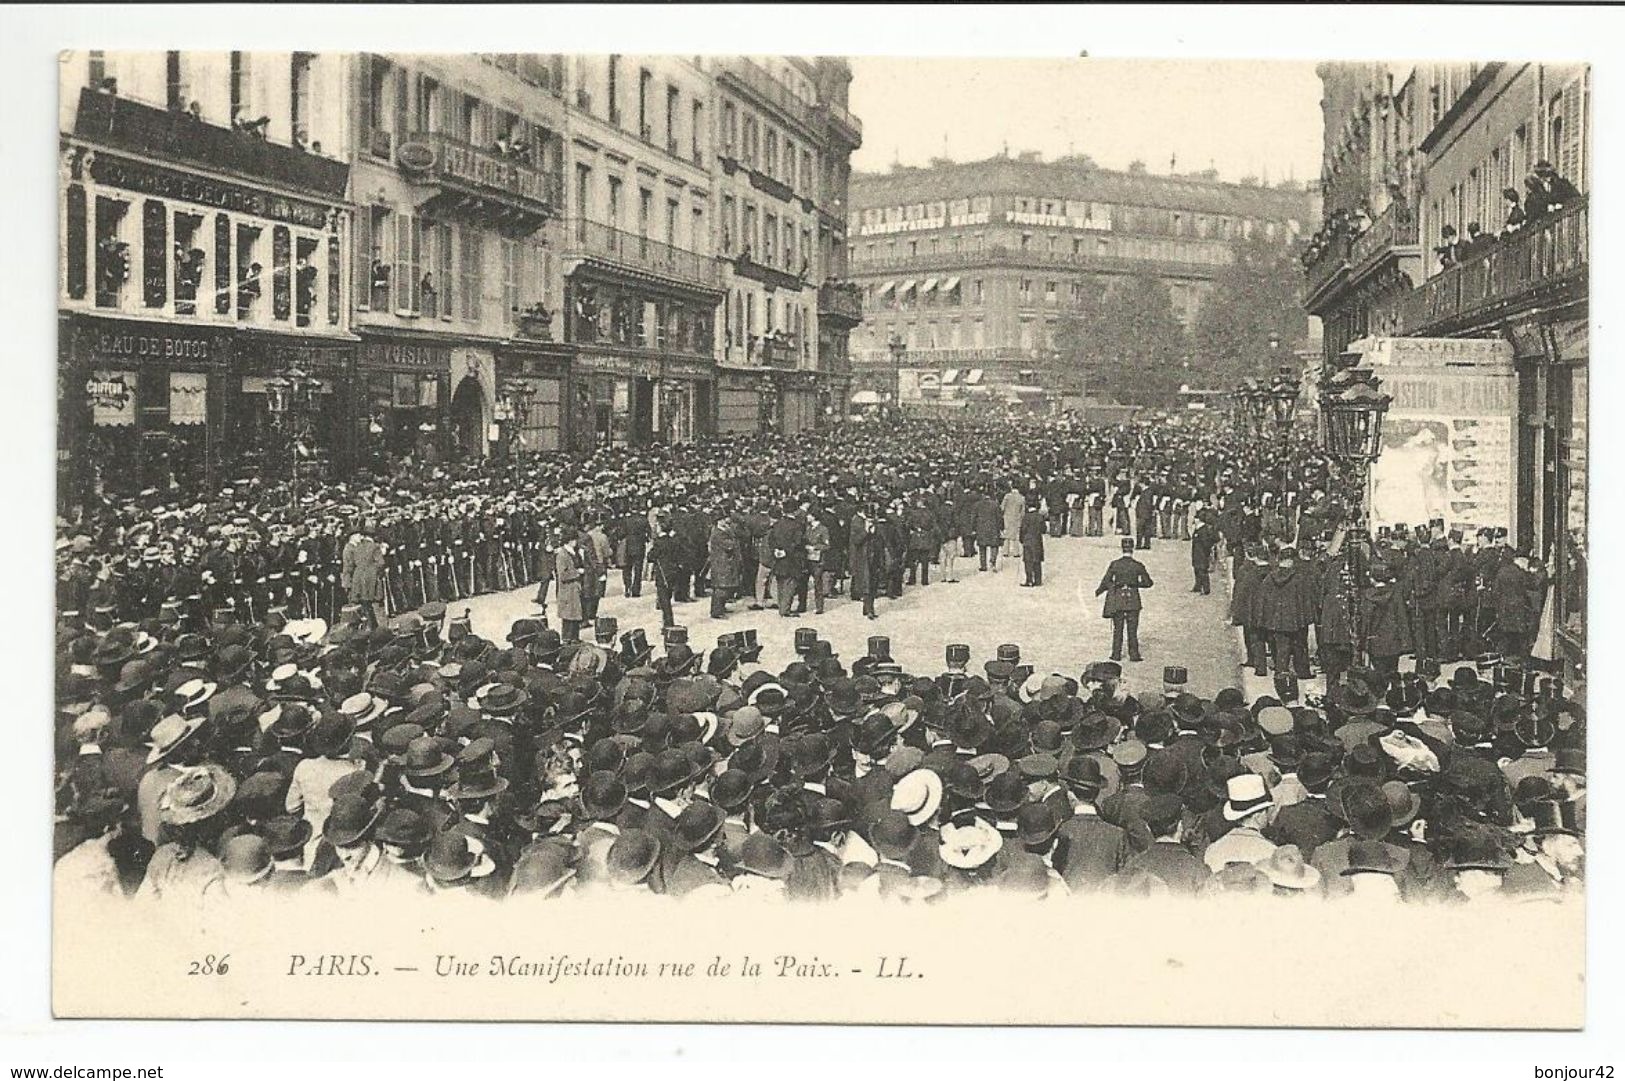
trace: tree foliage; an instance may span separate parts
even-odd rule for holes
[[[1193,329],[1193,380],[1215,389],[1227,389],[1241,379],[1271,374],[1269,340],[1273,333],[1280,340],[1277,364],[1290,363],[1289,349],[1306,335],[1308,321],[1301,303],[1303,272],[1290,247],[1259,236],[1235,245],[1236,261],[1221,271],[1199,311]]]
[[[1089,394],[1097,400],[1162,407],[1172,405],[1181,383],[1188,377],[1182,366],[1189,352],[1189,338],[1173,311],[1169,289],[1153,275],[1131,275],[1115,279],[1102,293],[1085,296],[1076,308],[1058,322],[1054,345],[1066,363],[1085,371]]]

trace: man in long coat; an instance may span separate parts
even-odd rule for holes
[[[579,537],[572,533],[566,536],[555,552],[555,579],[557,583],[557,607],[562,626],[561,635],[565,642],[579,641],[581,624],[584,618],[584,594],[588,586],[583,582],[590,568],[580,548]]]
[[[712,618],[725,618],[728,604],[740,586],[742,563],[742,543],[738,524],[732,516],[724,515],[713,526],[708,541],[708,558],[710,585],[710,614]]]
[[[981,570],[998,570],[998,561],[1002,539],[1002,520],[998,505],[989,494],[984,492],[975,502],[974,517],[974,530],[976,543],[979,553]]]
[[[360,605],[370,616],[375,627],[383,625],[386,615],[383,597],[383,580],[384,550],[375,537],[375,526],[369,521],[346,545],[341,558],[341,584],[345,590],[349,603]]]
[[[1263,629],[1270,635],[1275,673],[1292,672],[1299,680],[1310,678],[1307,654],[1307,627],[1316,619],[1315,602],[1316,586],[1312,569],[1298,562],[1296,550],[1288,548],[1279,553],[1275,567],[1267,572],[1260,587]]]
[[[1023,586],[1037,587],[1042,585],[1044,551],[1045,521],[1036,496],[1028,503],[1020,528],[1020,535],[1024,577]]]
[[[786,501],[782,516],[770,529],[768,535],[768,553],[772,561],[773,585],[781,617],[789,618],[792,614],[792,605],[805,566],[804,533],[802,523],[797,517],[798,508],[794,501]]]

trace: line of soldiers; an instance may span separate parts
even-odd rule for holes
[[[1256,674],[1287,673],[1300,680],[1311,677],[1309,636],[1311,629],[1329,685],[1335,685],[1352,660],[1357,637],[1379,671],[1397,672],[1401,656],[1413,656],[1420,665],[1448,664],[1492,653],[1525,667],[1533,650],[1549,585],[1545,568],[1527,551],[1509,547],[1505,530],[1483,529],[1471,537],[1435,521],[1430,525],[1381,531],[1372,545],[1341,534],[1268,545],[1259,540],[1236,548],[1231,607],[1231,622],[1242,628],[1248,664]]]

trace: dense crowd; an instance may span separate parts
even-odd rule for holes
[[[1376,538],[1354,537],[1328,465],[1305,443],[1250,444],[1228,433],[987,422],[970,427],[930,423],[489,465],[404,481],[325,487],[292,504],[277,487],[243,486],[183,505],[168,493],[93,508],[61,524],[57,754],[58,886],[190,905],[254,894],[554,896],[594,890],[826,900],[855,894],[915,902],[986,888],[1049,897],[1105,891],[1457,898],[1564,895],[1583,881],[1584,709],[1524,662],[1528,639],[1481,617],[1509,589],[1524,612],[1537,588],[1531,560],[1488,537],[1476,552],[1435,523]],[[1275,665],[1274,693],[1249,699],[1236,688],[1190,688],[1178,667],[1144,690],[1107,659],[1075,672],[1034,672],[1013,642],[976,667],[966,645],[946,644],[944,672],[904,672],[881,634],[862,646],[821,640],[812,622],[796,628],[796,655],[764,667],[755,629],[729,630],[707,651],[675,620],[672,606],[705,595],[714,614],[738,598],[791,616],[832,596],[880,597],[1019,554],[1031,585],[1041,586],[1043,536],[1122,533],[1127,548],[1190,537],[1194,590],[1229,553],[1233,613],[1256,665]],[[447,609],[473,592],[536,587],[538,609],[489,642]],[[659,648],[594,610],[617,566],[624,594],[639,595],[646,565],[668,628]],[[1324,699],[1300,695],[1311,635],[1331,688]],[[1355,625],[1372,661],[1355,664]],[[1353,589],[1356,566],[1376,584]]]

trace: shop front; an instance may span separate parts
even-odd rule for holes
[[[701,436],[711,434],[712,395],[715,386],[712,366],[702,362],[667,358],[663,361],[661,378],[658,388],[656,424],[661,441],[669,445],[688,443]]]
[[[1588,525],[1587,470],[1589,459],[1589,326],[1584,318],[1556,323],[1547,329],[1551,361],[1546,370],[1545,406],[1551,432],[1552,457],[1545,511],[1552,523],[1548,560],[1554,572],[1550,619],[1553,632],[1553,660],[1572,682],[1583,684],[1586,652],[1588,577]]]
[[[484,458],[493,452],[500,438],[499,428],[495,421],[497,399],[494,350],[484,345],[456,345],[451,350],[450,394],[448,412],[448,432],[450,453],[454,460],[464,461]]]
[[[219,440],[221,464],[229,475],[292,476],[296,468],[302,478],[323,478],[347,474],[354,461],[354,434],[349,420],[354,412],[352,396],[355,343],[345,340],[296,338],[265,332],[239,331],[229,372],[215,381],[212,389],[225,438]],[[279,380],[288,387],[283,403],[278,403],[272,392]]]
[[[570,364],[571,350],[561,345],[514,342],[499,348],[496,354],[497,397],[494,413],[499,430],[499,440],[494,449],[496,454],[513,455],[558,452],[569,446],[568,414],[564,404],[569,401]]]
[[[577,358],[577,384],[584,424],[577,430],[581,449],[608,447],[646,446],[655,439],[656,388],[661,381],[661,363],[658,357],[619,353],[588,351],[584,349]]]
[[[739,370],[719,367],[717,371],[716,394],[716,430],[718,435],[749,435],[761,431],[764,418],[764,403],[769,397],[765,391],[765,375],[759,370]]]
[[[364,331],[356,368],[357,465],[374,472],[386,473],[410,457],[413,463],[440,463],[447,459],[451,446],[448,430],[453,351],[451,343],[394,335],[374,335]]]
[[[787,435],[812,430],[818,426],[819,396],[815,373],[810,372],[785,373],[780,379],[781,419],[779,431]]]

